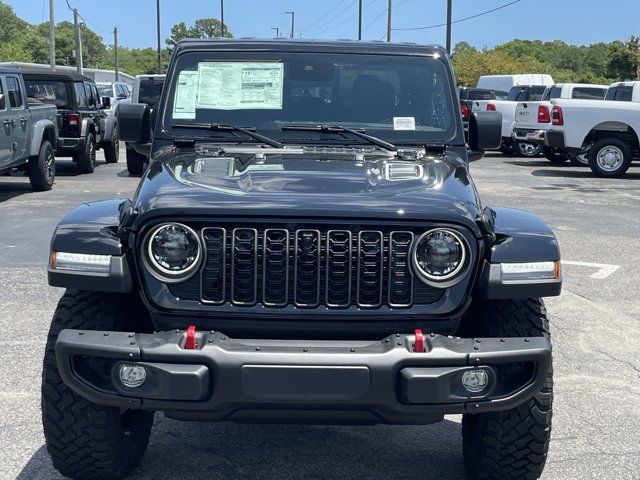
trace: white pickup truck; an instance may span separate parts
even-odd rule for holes
[[[472,112],[493,111],[499,111],[502,115],[502,142],[500,150],[506,154],[514,153],[529,157],[538,155],[542,148],[527,142],[513,142],[512,135],[517,103],[520,102],[539,101],[548,85],[521,85],[512,87],[506,100],[473,101]]]
[[[544,133],[553,126],[557,119],[552,119],[553,107],[551,100],[560,99],[579,99],[600,100],[604,99],[608,89],[608,85],[582,84],[565,83],[550,86],[546,88],[540,101],[519,102],[516,107],[513,134],[514,142],[527,143],[540,146],[544,145]],[[561,164],[570,159],[566,154],[544,147],[544,153],[547,159],[554,163]],[[586,165],[586,158],[579,156],[575,156],[571,158],[572,163]]]
[[[552,127],[544,134],[544,142],[546,146],[571,157],[585,155],[593,172],[601,176],[614,177],[623,175],[628,169],[633,161],[640,157],[640,146],[638,134],[640,133],[640,82],[623,82],[610,85],[604,101],[590,100],[572,100],[560,99],[552,100]]]

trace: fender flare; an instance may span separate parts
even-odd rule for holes
[[[91,127],[95,127],[95,123],[92,119],[88,118],[84,118],[82,121],[80,134],[81,138],[86,138],[91,129]]]
[[[40,119],[32,126],[32,134],[28,154],[31,157],[39,155],[40,151],[40,147],[45,137],[49,136],[53,147],[55,150],[58,136],[58,130],[56,125],[49,119]]]
[[[102,138],[102,144],[107,144],[112,141],[113,131],[117,123],[115,116],[111,116],[104,119],[104,126]]]

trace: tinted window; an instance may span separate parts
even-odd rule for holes
[[[92,91],[91,84],[87,83],[85,83],[85,92],[87,97],[88,105],[91,106],[95,106],[97,103]]]
[[[113,92],[112,88],[109,84],[108,86],[102,86],[99,88],[99,92],[101,97],[108,97],[112,98],[113,96]]]
[[[529,88],[529,92],[528,96],[527,101],[540,101],[544,92],[546,87],[542,86],[535,86]],[[553,91],[552,94],[553,96]]]
[[[46,104],[54,105],[59,108],[66,108],[69,103],[69,97],[66,83],[62,81],[50,80],[37,80],[25,79],[26,90],[28,98],[37,100]]]
[[[152,78],[150,79],[142,80],[140,81],[138,102],[148,104],[151,108],[155,108],[158,104],[164,82],[164,79],[158,79]]]
[[[84,84],[80,82],[75,82],[74,85],[76,98],[76,102],[77,106],[82,107],[86,107],[87,105],[87,99]]]
[[[97,106],[101,106],[102,105],[101,98],[97,89],[97,87],[95,84],[91,84],[91,89],[96,100],[96,104]]]
[[[603,88],[585,87],[575,87],[572,94],[572,98],[577,99],[603,100],[607,90]]]
[[[9,99],[10,107],[15,108],[22,107],[23,105],[22,93],[21,92],[18,80],[16,77],[6,77],[7,90]]]
[[[0,110],[5,110],[6,108],[6,97],[5,97],[1,81],[0,83]]]
[[[528,89],[525,87],[521,87],[515,86],[517,87],[512,87],[508,95],[507,100],[514,101],[525,101],[527,100],[526,96]]]
[[[454,136],[458,114],[453,102],[456,96],[451,85],[451,74],[442,60],[430,57],[364,54],[315,54],[279,52],[186,52],[177,59],[171,89],[166,95],[165,125],[173,134],[182,136],[205,135],[227,141],[238,140],[218,132],[189,131],[185,126],[192,124],[228,123],[233,125],[254,126],[258,132],[284,141],[350,144],[362,143],[357,139],[336,134],[321,134],[317,132],[283,131],[280,127],[291,124],[310,126],[326,123],[366,129],[367,133],[393,142],[414,144],[448,140]],[[180,124],[180,129],[172,128],[172,124]]]
[[[508,97],[508,92],[499,91],[495,91],[496,99],[502,100],[506,100]]]
[[[562,92],[562,87],[555,86],[551,87],[546,87],[541,97],[542,102],[543,101],[547,101],[553,99],[561,98]]]
[[[634,87],[630,86],[619,85],[614,87],[610,87],[606,95],[605,99],[615,101],[623,101],[628,102],[632,101],[633,89]]]
[[[496,98],[495,92],[486,90],[468,90],[468,100],[492,100]]]

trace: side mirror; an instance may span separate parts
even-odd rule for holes
[[[119,135],[120,140],[137,144],[145,144],[150,141],[151,129],[151,120],[150,109],[147,104],[133,103],[124,103],[119,105],[116,113]]]
[[[102,108],[106,109],[110,109],[111,107],[111,99],[112,98],[104,96],[106,97],[102,97],[101,100]]]
[[[116,98],[120,100],[128,98],[126,94],[118,94]]]
[[[476,152],[490,150],[495,150],[500,147],[502,140],[502,116],[501,112],[490,111],[486,112],[476,112],[471,114],[469,121],[469,138],[468,143],[471,151]]]

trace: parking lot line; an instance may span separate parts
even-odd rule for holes
[[[599,279],[603,279],[608,277],[619,269],[620,269],[620,265],[594,263],[577,261],[562,260],[562,264],[567,265],[571,265],[591,268],[595,268],[598,270],[590,276],[590,278]]]

